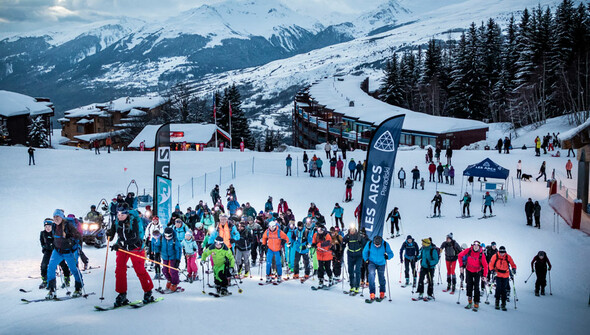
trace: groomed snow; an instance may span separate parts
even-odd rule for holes
[[[544,182],[515,183],[516,198],[510,192],[508,202],[494,204],[494,218],[484,220],[454,218],[460,214],[458,197],[443,195],[443,219],[426,219],[435,187],[433,183],[426,183],[426,190],[400,189],[395,179],[388,207],[399,206],[402,218],[403,235],[411,234],[417,239],[432,237],[438,246],[451,231],[459,243],[470,243],[476,239],[488,244],[492,241],[505,246],[517,265],[516,288],[519,300],[517,311],[511,301],[508,312],[495,311],[491,305],[482,304],[478,313],[464,310],[465,293],[461,293],[461,305],[456,305],[457,297],[442,292],[443,285],[435,286],[436,302],[412,302],[410,288],[401,289],[398,282],[400,277],[399,252],[402,238],[388,240],[396,256],[388,264],[392,301],[366,305],[360,297],[349,297],[342,294],[340,284],[329,291],[312,292],[309,287],[317,282],[300,283],[289,281],[277,286],[259,287],[258,266],[252,269],[254,279],[244,279],[242,295],[232,286],[233,296],[219,300],[202,294],[202,282],[182,283],[186,292],[167,296],[163,302],[137,310],[125,309],[103,313],[93,312],[93,305],[110,305],[114,300],[114,255],[110,251],[105,286],[105,301],[101,304],[102,267],[84,276],[86,291],[98,294],[85,299],[22,305],[20,298],[42,298],[46,292],[37,288],[38,280],[26,279],[30,275],[38,275],[41,256],[39,240],[43,219],[50,216],[55,208],[63,208],[68,212],[84,217],[90,205],[124,192],[132,178],[136,180],[142,193],[143,188],[151,189],[153,152],[116,152],[98,155],[89,150],[37,149],[35,166],[28,167],[26,148],[0,147],[0,183],[1,223],[4,229],[0,237],[0,282],[2,333],[42,334],[105,334],[104,323],[116,332],[144,334],[163,329],[171,333],[214,328],[226,333],[297,334],[310,330],[324,334],[415,333],[425,329],[463,334],[586,334],[589,326],[588,305],[590,265],[587,261],[590,247],[587,234],[572,230],[560,221],[558,234],[553,229],[553,215],[547,203],[547,188]],[[342,203],[346,225],[353,221],[352,214],[361,196],[361,187],[358,181],[353,188],[353,202],[343,204],[344,181],[329,177],[312,179],[302,174],[301,152],[290,151],[293,161],[293,177],[283,176],[286,153],[262,153],[227,150],[222,153],[213,150],[201,152],[171,152],[171,173],[174,189],[205,173],[237,161],[238,178],[220,185],[223,191],[230,182],[235,185],[239,202],[249,201],[256,210],[261,210],[268,195],[286,200],[299,221],[313,200],[325,216],[330,213],[335,202]],[[549,174],[556,167],[560,179],[569,187],[575,187],[576,179],[567,180],[562,176],[567,157],[534,156],[533,150],[516,150],[509,155],[479,150],[461,150],[454,153],[453,162],[459,176],[467,165],[489,158],[511,170],[511,180],[517,160],[522,159],[523,173],[535,174],[543,160],[547,161]],[[530,273],[530,260],[540,250],[546,250],[554,267],[551,275],[553,296],[534,297],[534,274],[528,283],[523,283]],[[399,151],[395,172],[403,166],[406,171],[417,165],[425,177],[424,150]],[[541,230],[525,227],[524,204],[529,196],[542,205]],[[209,191],[195,185],[194,200],[181,199],[181,209],[195,205],[199,199],[210,202]],[[142,291],[133,271],[128,269],[129,298],[141,299]],[[106,250],[84,247],[91,264],[103,266]],[[481,196],[476,185],[471,208],[475,218],[480,216]],[[457,176],[454,186],[439,184],[439,190],[451,193],[460,193],[461,181]],[[357,151],[346,155],[364,161],[365,153]],[[255,161],[255,175],[250,173],[252,157]],[[33,289],[31,293],[19,293],[18,288]],[[535,133],[529,133],[524,140],[531,142]],[[324,151],[308,152],[325,158]],[[443,282],[446,273],[444,266],[440,269]],[[576,164],[572,175],[577,176]]]

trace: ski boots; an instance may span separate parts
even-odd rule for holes
[[[543,288],[541,288],[541,293],[540,294],[544,296],[545,296],[545,289]]]
[[[293,279],[299,279],[299,274],[294,274],[293,277]]]
[[[328,286],[330,286],[334,285],[334,279],[330,277],[328,282]]]
[[[465,309],[471,309],[473,306],[472,300],[470,299],[468,299],[468,303],[465,307]]]
[[[267,276],[266,278],[266,282],[267,284],[272,282],[272,280],[271,276]]]
[[[535,291],[535,296],[539,297],[540,296],[539,291]]]
[[[250,272],[249,271],[244,274],[244,278],[250,277]]]
[[[374,301],[375,299],[375,293],[370,293],[370,298],[369,299],[370,301]]]
[[[499,300],[496,300],[495,303],[495,308],[496,310],[500,310],[500,304]]]
[[[42,277],[42,282],[39,286],[39,289],[43,289],[47,288],[47,282],[46,277]]]
[[[456,285],[454,284],[453,283],[451,290],[451,294],[454,294],[456,289]]]
[[[282,277],[281,276],[277,276],[276,282],[279,283],[283,282],[282,281]]]
[[[146,304],[154,301],[155,300],[152,294],[152,290],[146,292],[144,292],[143,303]]]
[[[170,287],[170,291],[175,292],[177,291],[178,287],[178,285],[176,284],[172,284]]]
[[[480,304],[476,303],[473,305],[473,311],[478,311],[479,305]]]
[[[82,271],[86,271],[88,268],[88,263],[82,263],[84,264],[83,267]]]
[[[229,293],[227,289],[228,288],[223,287],[223,289],[222,287],[219,294],[222,296],[226,296],[230,294]]]
[[[408,286],[409,284],[409,278],[406,278],[405,282],[405,286]]]
[[[72,297],[75,298],[82,296],[83,294],[81,290],[76,290],[72,293]]]
[[[69,287],[70,287],[70,277],[68,276],[66,277],[64,277],[64,283],[62,284],[62,288]]]
[[[172,283],[169,281],[167,281],[166,285],[166,289],[170,290],[172,286]]]
[[[325,287],[323,279],[320,279],[319,282],[318,289],[321,289]]]
[[[385,292],[380,292],[379,299],[383,300],[385,297]]]
[[[502,311],[507,311],[506,305],[504,302],[501,306]]]
[[[115,302],[114,303],[114,307],[119,307],[130,304],[129,303],[129,301],[126,297],[126,293],[120,293],[116,298]]]
[[[451,285],[449,282],[447,285],[446,291],[450,291],[451,289]]]
[[[56,294],[54,290],[49,290],[48,294],[46,295],[46,299],[49,300],[55,299],[57,298]]]

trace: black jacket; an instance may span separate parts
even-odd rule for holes
[[[534,203],[531,201],[527,201],[525,204],[525,213],[528,215],[532,215],[534,211]]]
[[[50,231],[49,233],[44,230],[40,232],[40,241],[42,248],[42,252],[44,253],[48,252],[52,252],[54,248],[53,241],[54,240],[52,231],[51,233]]]
[[[60,225],[54,223],[52,228],[53,244],[54,248],[61,253],[65,253],[70,252],[77,249],[80,241],[81,240],[81,236],[79,232],[76,228],[73,222],[68,219],[64,219]],[[65,231],[65,237],[64,234],[64,229]]]
[[[140,236],[140,226],[143,227],[142,223],[137,220],[133,215],[129,214],[126,220],[122,221],[117,220],[110,228],[107,233],[107,235],[112,241],[116,233],[118,236],[118,240],[116,244],[118,248],[123,249],[128,251],[142,248],[143,242]]]
[[[245,228],[244,230],[240,231],[238,229],[238,231],[240,235],[240,239],[235,242],[235,245],[239,250],[244,251],[250,250],[253,242],[253,235],[249,229]]]
[[[463,250],[455,240],[453,240],[450,242],[445,241],[441,244],[440,248],[442,252],[443,249],[445,253],[445,260],[448,261],[456,261],[458,258],[458,254]]]
[[[344,249],[348,245],[348,255],[353,256],[362,256],[362,252],[368,240],[367,236],[363,236],[358,232],[354,234],[347,234],[343,239],[343,243],[342,248]]]

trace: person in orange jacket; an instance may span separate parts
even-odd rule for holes
[[[328,275],[329,281],[328,287],[334,284],[332,276],[331,263],[333,257],[331,248],[332,246],[332,240],[330,234],[328,234],[326,228],[322,225],[317,225],[317,232],[313,236],[312,243],[312,247],[316,249],[316,255],[318,262],[318,272],[319,284],[318,288],[324,288],[324,272]]]
[[[571,171],[573,167],[573,164],[569,158],[568,160],[565,167],[566,168],[567,176],[568,179],[572,179],[572,173]]]
[[[269,223],[268,228],[263,234],[261,244],[267,247],[266,268],[266,276],[267,274],[266,282],[271,283],[271,272],[273,260],[275,261],[277,273],[277,283],[282,282],[282,266],[281,251],[284,244],[289,244],[289,238],[285,233],[278,228],[277,222],[273,220]]]
[[[506,249],[504,246],[500,246],[498,253],[494,254],[490,260],[489,265],[489,270],[496,273],[495,309],[500,310],[500,298],[502,302],[501,307],[503,311],[506,311],[507,289],[508,291],[509,278],[513,278],[516,273],[516,266],[511,256],[506,253]]]

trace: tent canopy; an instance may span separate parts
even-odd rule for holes
[[[464,170],[463,175],[465,176],[482,177],[486,178],[507,179],[509,175],[509,170],[497,164],[490,159],[487,158],[482,161],[476,164],[470,165]]]

